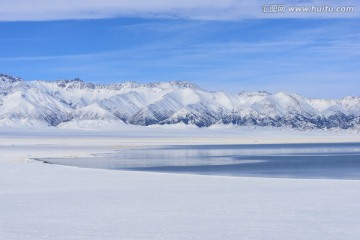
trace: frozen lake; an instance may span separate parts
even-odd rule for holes
[[[94,168],[120,170],[143,171],[193,174],[241,176],[272,177],[311,178],[354,179],[360,179],[360,143],[333,143],[331,144],[267,144],[245,145],[203,145],[181,146],[154,147],[123,150],[117,151],[116,153],[97,155],[93,157],[81,158],[54,158],[38,159],[40,160],[55,164],[88,168]]]

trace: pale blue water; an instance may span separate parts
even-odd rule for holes
[[[47,162],[56,164],[89,168],[142,171],[197,174],[243,176],[273,177],[310,178],[360,179],[360,143],[342,143],[340,144],[281,144],[259,145],[222,145],[178,146],[123,150],[110,154],[98,155],[90,158],[44,159],[39,159]]]

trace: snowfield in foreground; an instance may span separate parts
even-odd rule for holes
[[[148,145],[275,142],[349,142],[359,140],[359,134],[321,133],[282,132],[246,130],[241,131],[229,130],[179,130],[147,128],[140,131],[126,130],[119,132],[69,131],[56,129],[49,131],[20,130],[0,128],[0,239],[32,239],[36,240],[49,239],[232,239],[280,240],[327,239],[358,239],[360,235],[360,181],[346,180],[285,179],[228,177],[186,175],[134,172],[73,168],[26,161],[26,159],[38,157],[56,157],[87,156],[94,153],[104,153],[124,148]]]

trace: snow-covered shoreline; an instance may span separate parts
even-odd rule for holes
[[[79,138],[84,140],[89,139],[110,139],[113,141],[122,141],[132,139],[137,142],[151,138],[151,144],[172,144],[184,142],[191,144],[209,144],[213,143],[220,144],[250,144],[283,143],[320,143],[343,142],[360,142],[360,133],[353,130],[316,130],[302,131],[291,129],[282,128],[260,127],[258,128],[220,125],[207,128],[199,128],[185,125],[177,126],[172,125],[166,126],[153,125],[146,127],[142,126],[127,125],[120,127],[91,126],[91,128],[76,128],[64,129],[52,127],[41,127],[37,128],[31,127],[8,127],[0,126],[0,143],[5,143],[4,139],[12,138],[21,141],[29,142],[29,138],[36,139],[57,139],[67,138],[72,139]]]
[[[357,239],[360,234],[360,223],[358,217],[360,213],[360,181],[350,180],[282,179],[206,176],[85,169],[43,164],[39,162],[27,162],[26,159],[37,157],[74,157],[109,152],[123,148],[142,146],[176,144],[276,143],[293,142],[355,142],[359,140],[359,134],[327,132],[298,132],[278,131],[276,136],[273,130],[262,131],[250,130],[179,130],[148,128],[137,131],[133,129],[115,131],[43,130],[8,129],[0,128],[0,239],[199,239],[287,239]]]

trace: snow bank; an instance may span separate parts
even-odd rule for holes
[[[24,161],[26,159],[37,157],[66,157],[87,156],[93,153],[107,152],[142,145],[167,144],[234,143],[256,141],[282,141],[295,140],[300,141],[321,139],[325,141],[338,140],[355,140],[357,136],[328,133],[321,135],[312,134],[302,137],[285,133],[276,140],[275,136],[248,130],[248,133],[232,129],[225,131],[193,129],[187,130],[171,130],[164,131],[154,128],[147,128],[139,132],[127,129],[116,132],[97,132],[54,129],[46,132],[30,130],[0,129],[0,239],[20,239],[24,240],[61,239],[167,239],[215,239],[297,240],[310,239],[357,239],[360,235],[360,224],[359,220],[360,208],[360,181],[332,180],[272,179],[183,175],[116,171],[74,168]]]

